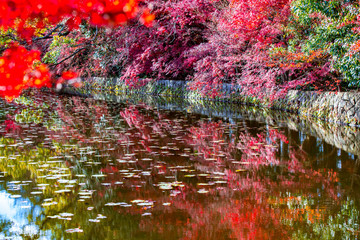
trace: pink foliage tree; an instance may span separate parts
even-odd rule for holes
[[[192,65],[186,53],[195,46],[206,41],[206,37],[209,33],[208,24],[212,19],[212,13],[216,10],[210,1],[204,0],[188,1],[158,1],[152,0],[145,3],[152,8],[152,13],[157,17],[152,27],[147,27],[134,22],[124,27],[117,29],[110,34],[109,38],[113,45],[115,52],[115,56],[112,60],[111,65],[115,67],[115,71],[121,74],[121,78],[131,85],[137,82],[138,77],[162,79],[166,78],[175,79],[183,79],[187,76],[193,74],[193,70]],[[109,68],[108,73],[114,72],[114,68]]]

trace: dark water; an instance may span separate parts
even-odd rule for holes
[[[279,122],[267,123],[242,118],[229,120],[193,114],[157,109],[144,104],[133,105],[100,101],[75,97],[61,97],[35,94],[12,103],[0,102],[0,239],[357,239],[359,235],[359,181],[358,156],[340,149],[304,132],[292,130]]]

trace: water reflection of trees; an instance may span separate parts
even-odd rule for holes
[[[316,226],[329,226],[328,217],[338,211],[341,204],[347,204],[357,211],[355,205],[342,198],[343,192],[339,185],[337,173],[330,169],[315,169],[309,163],[307,154],[288,139],[282,131],[265,125],[259,125],[246,128],[241,124],[230,124],[226,122],[201,119],[197,116],[155,111],[145,106],[139,107],[118,104],[112,105],[90,99],[72,98],[56,98],[57,104],[49,111],[57,114],[43,114],[43,122],[28,129],[25,123],[13,122],[21,129],[21,133],[7,128],[4,145],[15,144],[7,138],[25,139],[34,134],[34,128],[44,132],[43,141],[48,141],[44,148],[34,148],[38,143],[29,148],[5,148],[0,156],[16,155],[20,150],[38,156],[30,160],[35,164],[29,165],[30,159],[19,158],[6,158],[17,166],[11,170],[7,161],[0,165],[1,171],[6,171],[15,179],[23,179],[27,172],[36,184],[49,184],[43,191],[42,198],[33,204],[44,204],[43,199],[50,198],[58,204],[44,206],[44,218],[36,222],[43,229],[52,229],[55,239],[69,229],[81,228],[84,232],[78,237],[95,236],[113,240],[114,235],[120,238],[144,238],[146,233],[151,238],[217,239],[222,238],[291,238],[295,226],[314,237]],[[41,177],[47,172],[51,175],[60,174],[48,164],[50,157],[57,160],[57,169],[69,174],[51,179]],[[69,221],[57,218],[63,211],[74,214]],[[343,213],[339,219],[347,222],[350,217]],[[63,189],[71,189],[60,194],[55,192]],[[32,198],[29,189],[26,197]],[[358,216],[352,216],[353,221],[357,221]],[[346,227],[337,231],[348,231]],[[75,186],[66,188],[66,184]],[[87,199],[80,196],[92,196]],[[46,122],[54,123],[51,127]]]

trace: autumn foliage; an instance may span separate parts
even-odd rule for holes
[[[217,86],[224,82],[230,82],[241,86],[243,94],[269,99],[280,97],[290,89],[321,90],[338,90],[344,87],[357,87],[359,83],[360,71],[358,72],[360,11],[359,4],[355,1],[287,0],[196,0],[192,1],[186,0],[165,1],[161,0],[122,0],[54,1],[50,2],[28,1],[9,1],[1,1],[0,11],[2,18],[0,22],[2,28],[0,44],[3,50],[19,45],[23,46],[30,51],[40,51],[40,61],[47,64],[52,77],[59,77],[64,72],[76,72],[78,77],[119,77],[131,87],[139,86],[139,79],[155,80],[160,79],[185,79],[190,81],[189,88],[214,97],[218,96]]]
[[[94,0],[76,1],[72,0],[54,1],[43,1],[37,0],[33,1],[23,0],[1,0],[0,13],[2,17],[0,24],[6,28],[16,25],[20,25],[20,31],[21,33],[27,20],[37,21],[35,27],[42,27],[48,23],[55,24],[68,18],[67,23],[70,28],[77,28],[83,19],[88,20],[92,24],[100,26],[116,26],[125,23],[130,18],[134,17],[138,10],[138,1],[134,0]],[[148,15],[143,15],[144,22],[149,23]]]
[[[4,45],[5,50],[0,59],[0,96],[11,100],[19,95],[24,88],[35,87],[40,88],[45,86],[49,88],[52,81],[52,77],[48,67],[40,61],[43,54],[38,49],[31,50],[27,50],[35,47],[31,45],[37,38],[41,39],[52,38],[51,34],[59,27],[59,23],[64,22],[68,30],[78,29],[82,21],[88,21],[92,26],[115,27],[124,24],[138,13],[138,1],[134,0],[109,0],[105,1],[101,0],[75,1],[54,1],[2,0],[0,3],[0,24],[1,30],[5,37],[9,37],[12,41]],[[149,26],[153,20],[153,16],[147,11],[143,11],[140,17],[140,21],[145,25]],[[72,79],[76,77],[75,73],[67,71],[63,73],[63,76],[60,81]],[[39,37],[38,30],[51,26],[55,26],[51,31]],[[11,34],[15,29],[17,36]],[[26,46],[19,46],[19,44]]]
[[[12,100],[15,97],[19,96],[22,90],[31,87],[35,87],[40,88],[45,86],[50,87],[49,83],[50,75],[48,67],[40,62],[40,52],[33,50],[29,51],[22,47],[13,47],[6,50],[0,58],[0,96],[4,98],[5,96],[8,100]]]

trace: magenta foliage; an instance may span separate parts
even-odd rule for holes
[[[233,1],[229,6],[223,8],[217,16],[217,22],[207,42],[198,46],[188,54],[192,57],[199,57],[194,65],[196,72],[193,78],[193,87],[202,90],[206,90],[211,89],[209,85],[223,82],[225,80],[240,84],[245,94],[260,96],[261,97],[277,91],[276,78],[280,73],[280,69],[267,67],[269,60],[269,56],[267,50],[270,44],[282,45],[281,32],[281,26],[286,20],[289,14],[289,10],[288,1],[280,0],[245,1]]]
[[[277,77],[283,73],[279,68],[267,67],[270,60],[268,51],[269,45],[281,46],[285,43],[282,37],[282,27],[289,15],[289,0],[233,1],[222,1],[200,0],[192,1],[188,0],[168,1],[151,0],[145,3],[152,8],[156,18],[153,27],[149,28],[134,22],[111,33],[110,38],[114,43],[117,54],[113,62],[121,76],[130,86],[135,86],[138,78],[167,79],[186,79],[192,81],[190,88],[195,89],[214,97],[219,95],[219,84],[225,81],[231,81],[241,85],[245,94],[263,96],[274,95],[282,87],[277,84]],[[291,87],[299,83],[294,84],[286,83]]]
[[[121,69],[121,78],[131,84],[139,77],[160,79],[160,78],[183,79],[188,75],[191,75],[193,71],[191,61],[187,58],[186,53],[195,46],[206,41],[206,36],[209,32],[208,25],[212,18],[212,13],[216,10],[211,2],[207,0],[158,1],[152,0],[146,2],[151,8],[156,17],[155,23],[149,28],[138,23],[134,22],[111,33],[110,37],[115,43],[117,55],[113,63]]]
[[[136,20],[132,20],[126,25],[113,30],[96,29],[86,38],[78,40],[76,45],[81,47],[78,53],[81,57],[73,64],[80,75],[95,76],[115,76],[126,82],[130,87],[137,87],[146,81],[137,81],[141,78],[146,80],[171,79],[190,80],[190,89],[197,90],[211,97],[221,96],[221,83],[230,82],[241,86],[242,94],[273,100],[285,94],[287,90],[308,84],[314,84],[328,75],[331,70],[328,64],[322,64],[328,60],[322,51],[316,51],[309,57],[312,61],[305,62],[302,52],[287,52],[289,41],[293,36],[286,33],[289,24],[291,20],[290,0],[238,0],[234,1],[220,0],[146,0],[141,3],[147,5],[156,18],[151,27],[145,26]],[[62,67],[68,68],[69,64],[66,60]],[[75,50],[67,51],[65,55],[71,55]],[[281,47],[285,52],[273,50]],[[96,42],[91,43],[94,38]]]

